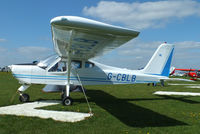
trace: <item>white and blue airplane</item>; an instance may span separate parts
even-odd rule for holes
[[[18,90],[20,95],[19,99],[21,102],[25,102],[29,101],[29,95],[23,92],[32,84],[46,84],[42,91],[49,92],[53,92],[58,91],[62,92],[62,99],[63,105],[71,105],[73,101],[70,97],[70,90],[82,87],[85,85],[99,85],[122,84],[151,83],[156,83],[162,80],[168,79],[174,49],[174,45],[165,43],[160,45],[144,69],[140,70],[131,70],[108,66],[95,62],[90,59],[103,54],[126,43],[139,35],[139,32],[129,29],[111,25],[88,19],[80,17],[70,16],[60,16],[52,19],[51,22],[52,35],[55,51],[57,54],[50,57],[37,63],[29,64],[21,64],[11,65],[10,68],[14,77],[17,78],[22,85]]]

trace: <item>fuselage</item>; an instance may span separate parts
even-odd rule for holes
[[[72,66],[70,78],[70,84],[77,85],[98,85],[119,84],[125,84],[146,83],[155,83],[160,81],[160,79],[167,79],[167,77],[163,76],[147,74],[145,74],[140,70],[132,70],[113,67],[101,64],[97,62],[85,61],[77,61],[76,59],[75,63],[75,67]],[[48,66],[44,67],[38,66],[41,64],[24,64],[12,65],[11,68],[14,77],[18,79],[22,84],[41,84],[62,85],[67,85],[67,70],[65,65],[62,65],[62,69],[58,69],[57,65],[61,63],[61,58],[59,61],[59,59],[54,61]],[[56,65],[57,69],[53,69]]]

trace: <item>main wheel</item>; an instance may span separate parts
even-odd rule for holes
[[[27,102],[31,99],[30,98],[28,94],[22,94],[22,96],[21,94],[19,98],[20,102]]]
[[[72,105],[73,101],[70,97],[65,97],[64,99],[63,97],[62,104],[66,106]]]

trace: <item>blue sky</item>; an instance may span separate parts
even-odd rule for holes
[[[0,6],[0,67],[7,65],[18,63],[31,62],[48,56],[54,53],[51,36],[50,21],[53,17],[65,15],[86,17],[92,19],[137,30],[141,32],[138,38],[131,41],[119,48],[101,57],[98,57],[94,60],[110,65],[120,67],[134,69],[144,67],[158,46],[163,42],[173,43],[176,47],[173,62],[173,66],[180,68],[200,68],[200,2],[193,0],[188,0],[144,1],[119,0],[113,1],[85,0],[60,0],[56,1],[42,0],[20,0],[16,1],[6,0],[2,0]]]

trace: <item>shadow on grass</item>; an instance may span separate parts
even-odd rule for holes
[[[199,104],[200,102],[186,99],[186,98],[190,98],[185,96],[183,97],[177,97],[169,96],[161,95],[163,96],[156,95],[163,98],[141,98],[137,99],[139,98],[131,99],[122,99],[125,101],[145,101],[160,100],[177,100],[185,103],[194,104]]]
[[[200,102],[186,99],[186,98],[190,98],[186,96],[180,97],[167,96],[163,95],[165,96],[160,96],[163,97],[165,99],[171,99],[176,100],[187,103],[194,104],[199,104]]]
[[[111,95],[99,90],[89,90],[91,91],[87,91],[87,95],[90,97],[90,101],[92,101],[96,103],[96,104],[104,109],[114,116],[122,122],[127,125],[133,127],[157,127],[172,126],[183,125],[187,125],[186,123],[176,120],[161,114],[145,108],[138,106],[128,102],[127,100],[119,99]]]

